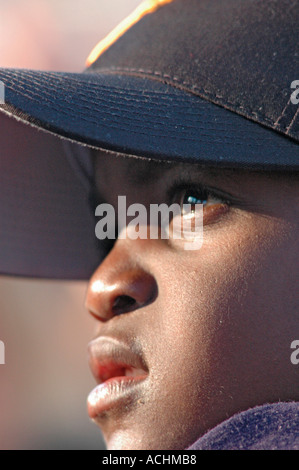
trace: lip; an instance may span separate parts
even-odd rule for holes
[[[89,365],[94,376],[98,384],[90,393],[87,400],[88,412],[91,419],[95,419],[105,412],[112,408],[122,405],[136,395],[139,386],[148,376],[148,370],[140,352],[135,350],[134,345],[131,346],[111,337],[99,337],[88,344]]]

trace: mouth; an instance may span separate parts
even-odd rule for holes
[[[89,343],[89,364],[92,372],[98,384],[91,392],[88,397],[87,403],[88,407],[88,413],[91,419],[99,418],[103,413],[113,408],[120,407],[129,401],[137,397],[139,388],[148,376],[148,370],[140,353],[135,351],[127,345],[109,337],[101,337]]]

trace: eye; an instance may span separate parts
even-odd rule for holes
[[[174,193],[174,200],[180,205],[181,209],[181,216],[187,217],[191,217],[194,215],[197,205],[203,205],[203,211],[207,214],[213,210],[213,213],[217,208],[219,209],[224,207],[228,208],[229,202],[225,198],[221,196],[216,194],[215,192],[204,187],[195,187],[197,188],[190,187],[177,189]]]
[[[200,190],[188,189],[184,189],[186,190],[181,190],[180,200],[180,204],[182,213],[182,215],[193,214],[194,214],[196,207],[196,205],[201,204],[204,206],[206,206],[209,200],[209,195],[207,190],[205,189]]]
[[[197,225],[201,219],[204,226],[212,224],[221,220],[222,216],[226,214],[229,210],[231,205],[231,201],[228,195],[224,194],[221,190],[210,188],[205,185],[180,181],[173,186],[170,194],[172,203],[177,204],[180,209],[178,214],[173,219],[173,223],[178,227],[186,221],[191,224],[190,229],[194,230],[197,222]]]
[[[201,183],[187,181],[180,179],[173,182],[173,185],[168,189],[167,194],[168,205],[172,208],[173,216],[171,220],[166,218],[162,226],[162,238],[170,238],[170,245],[187,250],[196,250],[202,247],[204,226],[212,226],[221,222],[223,216],[230,211],[230,206],[234,206],[234,200],[232,196],[217,188],[212,188]]]

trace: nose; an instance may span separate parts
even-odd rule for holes
[[[117,246],[117,243],[93,275],[89,283],[87,292],[85,305],[88,311],[99,320],[103,321],[107,321],[115,316],[130,312],[143,307],[154,301],[157,296],[158,290],[157,284],[154,276],[141,266],[139,262],[133,259],[132,255],[132,251],[124,247]]]

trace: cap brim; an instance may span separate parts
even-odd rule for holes
[[[94,214],[92,214],[88,188],[84,185],[71,166],[62,140],[54,137],[49,133],[39,131],[35,128],[16,121],[0,112],[0,137],[1,141],[0,162],[0,274],[39,278],[84,280],[88,279],[103,257],[95,236]]]
[[[3,110],[25,121],[63,137],[92,146],[117,152],[163,160],[196,162],[204,164],[229,167],[294,170],[299,168],[298,155],[298,143],[287,138],[246,118],[205,100],[194,94],[172,86],[162,81],[144,77],[109,73],[70,73],[34,71],[15,69],[0,69],[0,80],[5,84],[5,103]]]
[[[298,169],[298,144],[272,131],[190,93],[152,79],[122,75],[89,73],[73,74],[5,69],[0,69],[0,77],[5,89],[5,104],[0,107],[0,135],[1,141],[0,164],[0,245],[1,249],[0,274],[61,279],[88,279],[103,257],[95,236],[95,220],[91,210],[89,188],[81,182],[71,168],[65,152],[65,141],[69,142],[75,154],[78,143],[102,149],[161,160],[184,161],[216,166],[267,169]]]

